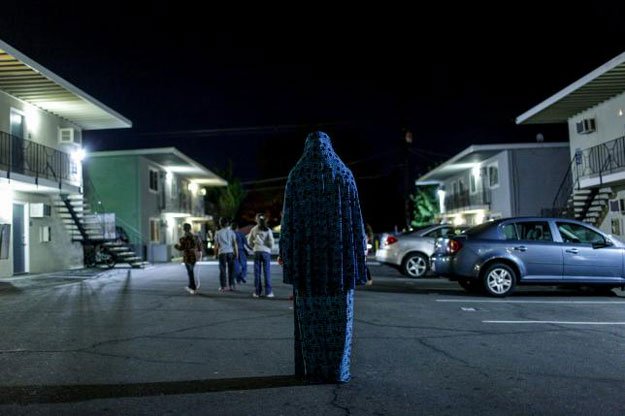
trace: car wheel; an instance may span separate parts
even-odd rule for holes
[[[472,280],[474,279],[469,280],[461,279],[463,280],[458,280],[458,284],[466,291],[470,293],[480,293],[482,288],[479,281],[477,280]]]
[[[495,263],[487,268],[483,275],[483,287],[489,295],[497,297],[504,297],[510,294],[514,291],[517,276],[514,270],[505,264],[501,263]]]
[[[404,274],[410,277],[414,278],[418,278],[423,277],[426,273],[429,267],[427,258],[425,255],[418,253],[412,253],[407,256],[404,260],[402,270]]]

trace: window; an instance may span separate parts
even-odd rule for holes
[[[51,240],[51,227],[49,226],[41,226],[40,229],[40,242],[50,242]]]
[[[461,194],[465,192],[466,188],[466,186],[463,179],[459,179],[458,182],[458,189]]]
[[[160,219],[150,219],[150,242],[155,243],[159,243],[161,242],[160,235]]]
[[[532,222],[518,222],[505,225],[502,229],[506,240],[515,240],[538,241],[553,241],[552,236],[548,222],[539,221],[534,221]]]
[[[158,171],[150,168],[149,171],[149,189],[154,192],[158,192],[159,187],[158,186]]]
[[[452,182],[452,186],[451,193],[452,195],[456,195],[458,192],[458,186],[456,181]]]
[[[473,174],[471,174],[470,177],[470,193],[473,194],[477,193],[477,177]]]
[[[489,187],[491,188],[495,188],[499,186],[498,164],[493,164],[489,166],[488,167],[488,171]]]
[[[515,224],[508,224],[504,226],[502,230],[506,240],[519,240],[516,230]]]
[[[563,222],[558,222],[557,226],[562,238],[565,243],[574,243],[591,244],[595,243],[604,244],[606,241],[602,235],[588,228],[578,224]]]

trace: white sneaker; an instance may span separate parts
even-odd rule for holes
[[[187,287],[184,288],[189,292],[189,293],[193,295],[197,293],[197,291],[192,289],[191,288],[187,286]]]
[[[252,294],[253,298],[260,298],[258,297],[260,296],[255,293]]]
[[[273,292],[270,293],[265,296],[268,298],[273,298],[274,296]]]

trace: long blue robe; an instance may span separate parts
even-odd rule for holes
[[[350,364],[353,318],[353,294],[355,285],[366,283],[365,255],[366,238],[355,181],[351,172],[334,152],[329,136],[322,132],[314,132],[307,137],[303,155],[289,174],[285,191],[280,243],[284,282],[293,285],[295,325],[295,373],[312,381],[327,382],[347,382],[350,378]]]

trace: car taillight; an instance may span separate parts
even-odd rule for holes
[[[385,243],[387,246],[390,245],[391,245],[398,241],[398,239],[396,237],[392,236],[388,236]]]
[[[454,239],[450,239],[448,245],[449,253],[452,254],[454,254],[458,252],[462,247],[462,245],[460,241]]]

